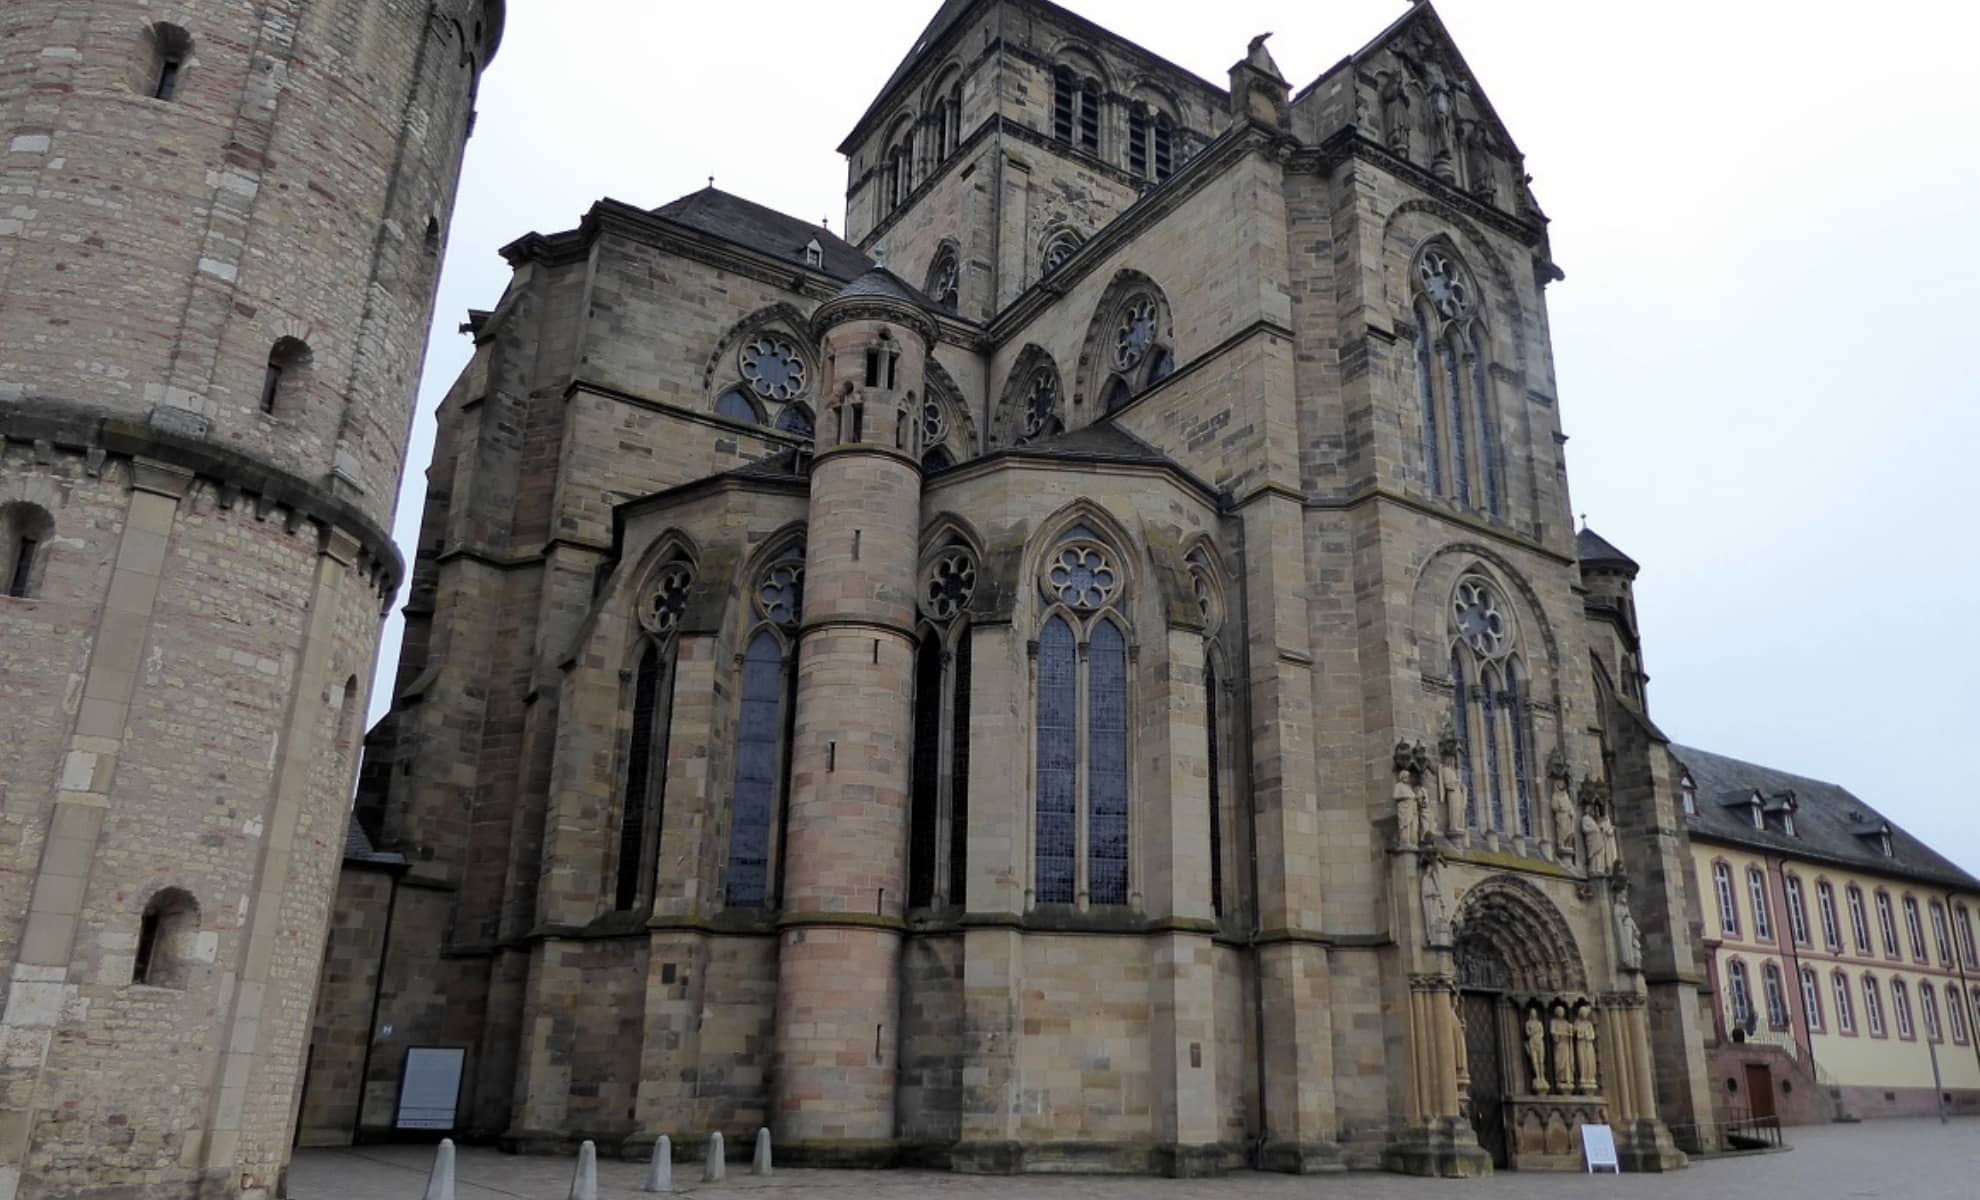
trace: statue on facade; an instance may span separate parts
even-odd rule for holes
[[[1576,1045],[1578,1066],[1577,1091],[1581,1094],[1594,1094],[1597,1084],[1596,1029],[1591,1005],[1584,999],[1577,1005],[1572,1027]]]
[[[1598,824],[1604,847],[1604,854],[1608,871],[1618,875],[1622,873],[1623,868],[1618,831],[1613,820],[1612,804],[1605,802],[1598,813]]]
[[[1419,68],[1423,81],[1428,113],[1427,128],[1431,142],[1432,170],[1447,182],[1455,182],[1454,160],[1457,148],[1456,125],[1456,92],[1448,73],[1434,58],[1424,58]]]
[[[1246,62],[1252,68],[1274,78],[1283,79],[1281,72],[1264,44],[1273,35],[1268,32],[1252,38],[1248,44]]]
[[[1463,1019],[1458,992],[1453,990],[1449,993],[1450,1017],[1452,1023],[1455,1070],[1462,1093],[1469,1081],[1468,1043],[1466,1027]]]
[[[1624,969],[1634,971],[1641,970],[1643,949],[1641,932],[1628,903],[1627,885],[1619,880],[1613,896],[1613,906],[1617,937],[1617,951],[1619,962]]]
[[[1433,849],[1421,856],[1420,889],[1426,940],[1430,945],[1439,946],[1451,944],[1451,925],[1441,883],[1442,856]]]
[[[1411,761],[1410,774],[1413,781],[1413,794],[1416,802],[1418,820],[1425,837],[1439,833],[1437,821],[1437,807],[1432,804],[1429,792],[1430,769],[1428,751],[1419,741],[1411,749]]]
[[[1604,789],[1593,779],[1584,779],[1580,790],[1582,809],[1580,828],[1584,858],[1588,875],[1592,878],[1609,874],[1613,866],[1607,857],[1608,840],[1602,832],[1601,821],[1604,809],[1602,798]]]
[[[1524,1026],[1524,1048],[1530,1075],[1532,1093],[1545,1096],[1550,1090],[1546,1074],[1546,1029],[1541,1017],[1541,1008],[1537,1002],[1527,1008]]]
[[[1467,185],[1471,193],[1489,202],[1496,199],[1496,165],[1497,157],[1495,140],[1486,122],[1481,119],[1466,122],[1463,129]]]
[[[1409,743],[1400,740],[1396,745],[1392,761],[1395,780],[1392,792],[1396,821],[1396,846],[1402,849],[1415,849],[1423,839],[1423,812],[1412,777],[1413,750]]]
[[[1565,1096],[1574,1092],[1574,1027],[1569,1018],[1565,1003],[1557,998],[1552,1007],[1548,1026],[1554,1057],[1554,1079],[1555,1091]]]
[[[1378,77],[1378,96],[1380,100],[1384,135],[1389,150],[1406,159],[1410,156],[1410,100],[1407,89],[1408,77],[1399,56],[1394,59],[1390,70],[1381,73]]]
[[[1458,742],[1455,734],[1448,726],[1439,743],[1439,757],[1438,780],[1444,810],[1445,830],[1453,835],[1467,828],[1467,800],[1458,765]]]
[[[1570,793],[1570,770],[1564,755],[1557,749],[1551,754],[1548,765],[1549,781],[1549,804],[1552,816],[1552,830],[1557,860],[1571,865],[1578,860],[1574,851],[1577,823],[1577,812]]]

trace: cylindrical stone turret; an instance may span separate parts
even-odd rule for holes
[[[919,408],[932,325],[901,281],[876,268],[820,307],[814,321],[823,360],[823,405],[812,467],[803,628],[800,641],[776,1037],[777,1135],[796,1154],[827,1144],[884,1140],[894,1136],[898,962],[903,918],[912,713],[914,590],[920,505]]]
[[[0,1197],[266,1197],[284,1173],[381,616],[402,571],[389,535],[444,241],[480,74],[501,39],[503,0],[382,0],[354,5],[282,0],[7,0],[0,22],[0,498],[0,801],[10,831],[0,838],[0,1046]]]

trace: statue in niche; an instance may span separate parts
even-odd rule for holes
[[[1378,96],[1381,102],[1384,136],[1389,150],[1407,160],[1410,150],[1410,100],[1407,88],[1409,80],[1400,56],[1396,56],[1391,69],[1378,75]]]
[[[1574,1027],[1569,1018],[1565,1002],[1557,999],[1553,1004],[1548,1026],[1554,1057],[1554,1078],[1555,1092],[1569,1096],[1574,1090]]]
[[[1605,802],[1598,815],[1598,825],[1603,841],[1605,858],[1609,872],[1621,876],[1623,869],[1618,832],[1612,817],[1612,805]]]
[[[1596,1091],[1597,1075],[1596,1042],[1596,1028],[1590,1003],[1584,999],[1577,1005],[1573,1022],[1573,1036],[1576,1044],[1578,1065],[1577,1090],[1579,1094],[1592,1094]]]
[[[1449,994],[1449,1010],[1453,1033],[1453,1042],[1455,1062],[1455,1070],[1462,1091],[1464,1085],[1468,1083],[1469,1077],[1467,1033],[1460,1006],[1458,992],[1453,989]]]
[[[1411,764],[1410,771],[1419,822],[1425,835],[1433,835],[1438,832],[1436,821],[1436,810],[1431,802],[1428,789],[1428,782],[1430,774],[1428,752],[1420,742],[1411,747]]]
[[[1607,875],[1612,868],[1606,853],[1608,843],[1602,832],[1601,819],[1603,807],[1598,787],[1593,780],[1584,780],[1581,788],[1582,810],[1580,825],[1585,860],[1589,877],[1594,878]]]
[[[1455,182],[1454,158],[1457,147],[1455,89],[1445,68],[1433,58],[1422,59],[1419,69],[1426,95],[1433,171],[1447,182]]]
[[[1563,754],[1557,748],[1550,757],[1548,766],[1549,780],[1549,803],[1552,815],[1552,827],[1557,858],[1571,867],[1577,860],[1574,850],[1578,815],[1570,791],[1570,776],[1568,764]]]
[[[1490,202],[1496,199],[1496,174],[1497,148],[1493,134],[1484,120],[1473,120],[1463,123],[1463,140],[1465,151],[1466,182],[1472,194]]]
[[[1628,891],[1626,883],[1619,879],[1614,892],[1613,907],[1617,938],[1617,950],[1619,962],[1624,969],[1634,971],[1641,970],[1643,949],[1641,932],[1628,903]]]
[[[1550,1089],[1546,1074],[1546,1028],[1541,1018],[1542,1008],[1536,1003],[1527,1008],[1524,1026],[1524,1047],[1531,1080],[1531,1088],[1534,1094],[1547,1095]]]
[[[1427,943],[1436,946],[1448,945],[1451,941],[1451,927],[1441,882],[1442,856],[1433,849],[1421,857],[1420,890]]]
[[[1396,745],[1392,762],[1395,778],[1392,794],[1396,819],[1396,845],[1402,849],[1414,849],[1423,841],[1423,809],[1418,799],[1418,790],[1412,779],[1412,749],[1408,743],[1399,741]]]
[[[1454,731],[1448,725],[1439,743],[1439,766],[1438,771],[1439,787],[1444,808],[1445,830],[1454,835],[1467,827],[1467,800],[1458,765],[1458,742]]]

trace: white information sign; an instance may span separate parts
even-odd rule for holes
[[[1620,1174],[1620,1168],[1611,1126],[1585,1123],[1581,1128],[1581,1134],[1587,1171],[1591,1173],[1604,1169]]]
[[[395,1124],[397,1129],[450,1130],[454,1128],[465,1054],[464,1048],[414,1047],[408,1050]]]

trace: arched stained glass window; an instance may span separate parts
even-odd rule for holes
[[[951,783],[950,816],[949,903],[958,907],[966,906],[969,777],[970,763],[969,746],[971,707],[971,638],[966,628],[956,640],[951,660],[952,687],[950,764],[945,774]]]
[[[1470,719],[1471,689],[1467,678],[1465,661],[1461,650],[1453,649],[1451,661],[1452,678],[1454,691],[1453,725],[1460,776],[1466,799],[1466,826],[1475,830],[1479,825],[1477,797],[1471,762]]]
[[[939,821],[941,738],[943,694],[943,653],[939,631],[929,630],[923,636],[915,654],[914,729],[911,790],[908,901],[909,907],[925,907],[933,902],[939,842]]]
[[[1472,394],[1475,407],[1478,432],[1478,446],[1485,507],[1488,512],[1495,514],[1501,513],[1502,503],[1498,463],[1498,441],[1490,398],[1489,378],[1482,340],[1475,326],[1470,336],[1469,355],[1472,377]]]
[[[626,767],[623,781],[614,910],[630,912],[649,899],[653,872],[657,865],[661,826],[664,810],[665,766],[672,673],[661,644],[648,641],[635,672]]]
[[[1426,487],[1432,495],[1443,495],[1442,453],[1431,351],[1433,325],[1427,307],[1418,311],[1418,330],[1415,342],[1416,369],[1419,397],[1422,451]]]
[[[1220,699],[1220,684],[1214,662],[1205,662],[1205,714],[1207,741],[1208,806],[1211,907],[1214,915],[1223,916],[1222,812],[1221,797],[1221,745],[1223,734],[1219,711]]]
[[[778,430],[805,438],[812,438],[815,432],[813,416],[809,408],[801,404],[795,404],[785,407],[778,415],[775,426]]]
[[[1462,396],[1457,347],[1451,338],[1439,342],[1438,352],[1445,383],[1445,394],[1449,399],[1452,474],[1455,497],[1462,504],[1469,505],[1472,501],[1465,409],[1458,397]]]
[[[1495,671],[1488,669],[1481,680],[1477,693],[1480,711],[1480,728],[1483,741],[1490,828],[1496,831],[1504,831],[1504,807],[1502,790],[1499,715],[1494,693]]]
[[[732,420],[749,424],[761,424],[761,416],[755,404],[741,387],[726,389],[718,398],[716,404],[716,414]]]
[[[1533,759],[1531,716],[1518,663],[1508,663],[1506,689],[1502,706],[1511,726],[1511,744],[1513,775],[1513,790],[1518,833],[1522,836],[1532,836],[1531,770]]]
[[[769,901],[768,892],[772,813],[780,791],[785,690],[783,645],[768,629],[758,632],[747,645],[742,668],[740,714],[736,747],[737,760],[732,805],[726,900],[731,908],[761,908]]]
[[[1077,851],[1077,731],[1078,715],[1077,645],[1072,629],[1063,618],[1054,615],[1040,633],[1037,664],[1036,867],[1036,896],[1040,903],[1071,903],[1075,898],[1075,871]]]
[[[1091,902],[1098,904],[1126,904],[1128,896],[1128,757],[1126,651],[1125,640],[1116,625],[1102,619],[1091,631],[1089,649],[1088,746],[1091,761],[1088,786],[1089,813],[1088,888]]]

